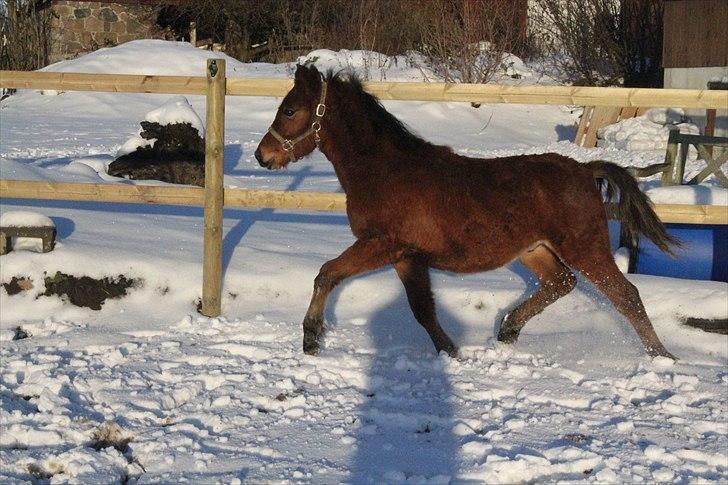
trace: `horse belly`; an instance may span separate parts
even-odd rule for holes
[[[506,244],[499,244],[490,238],[481,238],[473,240],[463,241],[450,240],[448,250],[434,253],[430,253],[430,264],[433,268],[458,273],[474,273],[492,270],[507,264],[518,256],[523,249],[520,241],[512,241]]]

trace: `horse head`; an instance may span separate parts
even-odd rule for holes
[[[294,86],[284,98],[278,109],[276,116],[268,131],[259,144],[255,152],[255,156],[261,166],[270,169],[280,169],[311,153],[318,145],[322,119],[326,110],[325,104],[327,84],[315,66],[307,67],[299,64],[295,74]]]

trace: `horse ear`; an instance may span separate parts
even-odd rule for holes
[[[313,65],[308,66],[304,65],[298,65],[295,74],[295,83],[310,89],[312,90],[318,89],[322,78],[317,68]]]
[[[305,65],[301,64],[298,64],[295,73],[294,79],[296,83],[305,81],[306,71],[307,73],[308,69]]]

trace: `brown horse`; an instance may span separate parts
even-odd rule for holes
[[[434,145],[416,136],[381,106],[377,99],[364,91],[359,80],[330,74],[324,78],[315,67],[298,66],[294,86],[283,100],[271,127],[254,153],[261,166],[276,170],[311,153],[317,146],[332,164],[347,197],[347,213],[356,242],[336,258],[324,264],[314,282],[314,291],[303,325],[303,351],[316,355],[324,332],[323,310],[329,293],[343,279],[392,264],[404,286],[414,317],[428,332],[437,350],[456,357],[457,348],[437,321],[428,268],[460,273],[488,271],[518,259],[540,280],[538,290],[504,317],[497,337],[502,342],[514,342],[527,321],[574,288],[577,280],[571,270],[576,270],[597,287],[632,324],[649,354],[672,357],[657,337],[637,290],[619,271],[611,254],[601,181],[608,181],[607,199],[611,198],[613,186],[620,190],[619,214],[631,234],[643,233],[665,252],[674,244],[630,174],[615,164],[599,161],[582,164],[558,154],[528,155],[479,160],[454,154],[449,147]]]

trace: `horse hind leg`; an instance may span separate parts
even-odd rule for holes
[[[559,259],[550,249],[543,245],[539,245],[535,248],[520,255],[520,261],[537,276],[539,283],[538,289],[522,303],[504,317],[497,337],[500,342],[513,343],[518,339],[521,330],[530,319],[543,311],[546,307],[572,291],[576,285],[576,279],[573,273]]]
[[[607,297],[614,306],[631,324],[641,340],[648,354],[654,356],[663,356],[676,360],[674,356],[666,349],[659,339],[647,314],[637,288],[631,284],[617,266],[611,253],[606,245],[601,244],[599,249],[591,252],[571,251],[566,248],[562,248],[560,253],[569,265],[580,272],[599,290]]]
[[[394,266],[405,288],[409,304],[416,320],[425,328],[432,340],[438,353],[443,350],[455,359],[458,355],[458,350],[450,338],[441,327],[437,319],[434,299],[432,294],[429,268],[424,262],[418,261],[414,258],[407,258],[397,262]]]

